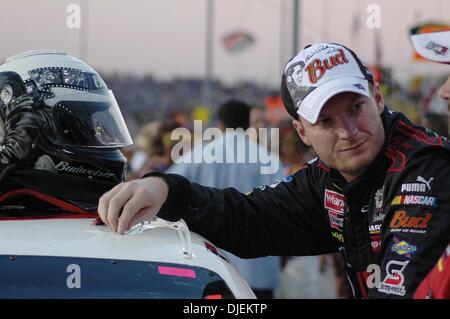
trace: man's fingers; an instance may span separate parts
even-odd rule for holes
[[[99,203],[97,211],[101,219],[105,224],[109,225],[108,223],[107,216],[108,212],[109,202],[113,196],[115,196],[120,190],[124,183],[122,183],[117,185],[113,188],[107,192],[102,195],[99,200]]]
[[[118,221],[118,230],[117,228],[118,233],[123,234],[129,227],[130,222],[136,214],[146,208],[151,207],[152,203],[150,199],[151,197],[149,193],[146,189],[142,188],[138,188],[133,195],[128,201],[123,208],[122,213]]]
[[[162,179],[158,178],[149,177],[140,180],[119,184],[101,197],[99,201],[98,212],[101,219],[110,227],[112,231],[123,234],[130,226],[149,219],[156,215],[168,196],[168,186]]]
[[[125,223],[127,221],[123,221],[123,225],[119,219],[119,233],[122,234],[126,231],[133,227],[135,225],[151,219],[152,218],[157,214],[160,208],[161,207],[151,206],[142,209],[134,215],[130,221],[129,221],[127,226]]]
[[[106,218],[110,227],[113,232],[117,231],[118,220],[123,208],[133,195],[134,193],[134,187],[129,184],[120,188],[120,190],[109,200]]]

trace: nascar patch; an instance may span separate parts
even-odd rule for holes
[[[391,205],[395,206],[404,205],[421,205],[426,206],[437,207],[437,199],[434,197],[429,196],[409,195],[400,195],[395,197],[392,201]]]

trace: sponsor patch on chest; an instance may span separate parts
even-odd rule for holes
[[[324,201],[324,206],[326,210],[327,210],[331,228],[335,229],[342,232],[343,228],[344,212],[345,198],[342,194],[326,189],[325,188]]]

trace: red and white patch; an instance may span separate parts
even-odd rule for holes
[[[324,206],[328,211],[329,219],[331,228],[341,231],[343,230],[343,223],[345,198],[342,194],[326,189],[325,188],[324,201]]]
[[[381,250],[381,236],[379,235],[371,235],[370,238],[371,248],[373,252],[380,252]]]
[[[329,209],[328,212],[329,216],[330,224],[331,227],[340,231],[342,231],[343,227],[343,213]]]
[[[344,208],[345,198],[342,194],[326,189],[325,192],[324,204],[325,208],[330,209],[337,211],[341,213],[344,213]]]
[[[379,286],[378,291],[388,294],[393,294],[401,296],[405,296],[404,278],[403,271],[407,265],[408,265],[409,261],[399,262],[401,261],[392,260],[386,264],[386,276]]]

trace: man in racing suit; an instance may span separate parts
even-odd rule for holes
[[[283,76],[282,91],[284,103],[288,111],[295,119],[293,123],[298,133],[306,144],[312,145],[319,157],[294,174],[269,186],[256,187],[250,194],[243,194],[231,188],[220,190],[195,184],[178,175],[151,173],[141,180],[120,184],[101,197],[98,210],[101,217],[113,230],[122,233],[130,227],[155,215],[168,220],[184,219],[192,230],[201,234],[219,246],[241,257],[249,258],[270,255],[313,255],[340,252],[345,260],[346,272],[356,298],[411,298],[420,281],[433,266],[450,239],[450,146],[447,140],[424,128],[414,126],[403,114],[391,111],[385,106],[378,84],[373,82],[371,75],[353,52],[340,44],[323,43],[307,47],[288,63]]]

